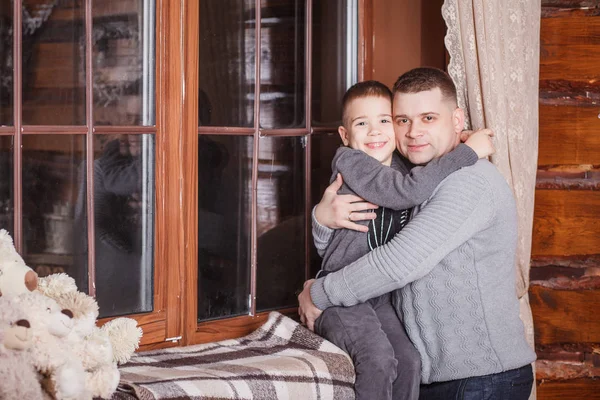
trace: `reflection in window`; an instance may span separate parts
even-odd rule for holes
[[[253,48],[255,40],[254,7],[254,0],[228,0],[212,1],[200,1],[199,17],[200,21],[199,62],[199,126],[210,126],[252,127],[254,123],[254,52]]]
[[[289,1],[261,0],[261,62],[260,127],[268,129],[295,128],[301,128],[305,126],[305,13],[306,4],[305,0]],[[248,42],[247,52],[254,52],[257,46],[252,42]]]
[[[94,183],[94,204],[96,271],[96,295],[102,317],[141,312],[152,311],[153,291],[154,206],[154,135],[149,134],[131,135],[95,135]]]
[[[248,296],[250,292],[250,243],[251,221],[251,176],[253,145],[254,141],[252,136],[212,136],[200,135],[198,150],[198,194],[199,198],[198,219],[198,320],[204,320],[248,313]]]
[[[336,132],[322,133],[311,136],[311,198],[311,209],[319,202],[325,190],[330,183],[332,171],[331,164],[333,157],[336,151],[342,144],[339,134]],[[321,268],[322,259],[318,254],[312,242],[311,236],[310,250],[311,248],[310,261],[310,276],[312,279]]]
[[[0,136],[0,229],[6,229],[13,235],[14,216],[13,197],[13,140],[14,140],[13,136]]]
[[[266,137],[260,139],[259,148],[257,198],[257,311],[263,311],[275,308],[297,306],[295,291],[303,285],[305,274],[305,187],[304,161],[305,153],[301,137]]]
[[[24,125],[84,125],[86,120],[85,103],[85,45],[84,10],[85,2],[41,0],[23,0],[22,43],[23,105],[22,116]]]
[[[106,0],[92,2],[93,26],[93,66],[94,120],[97,125],[119,125],[123,126],[138,125],[154,125],[154,82],[154,40],[155,30],[154,1],[130,0]]]
[[[2,1],[0,4],[0,125],[13,125],[13,34],[13,1]]]
[[[26,263],[42,277],[53,273],[64,272],[72,276],[79,282],[88,278],[81,276],[81,267],[74,259],[74,255],[86,250],[76,236],[76,203],[80,193],[85,193],[85,183],[78,179],[78,170],[85,157],[85,135],[23,135],[23,256]],[[85,221],[85,198],[82,211]]]
[[[313,1],[313,22],[312,31],[313,35],[312,48],[312,120],[313,126],[332,125],[338,125],[341,121],[341,103],[343,95],[348,87],[357,82],[357,38],[356,25],[357,11],[351,0]]]

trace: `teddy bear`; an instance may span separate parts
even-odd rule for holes
[[[31,326],[28,320],[24,318],[25,313],[12,301],[5,297],[0,299],[0,377],[0,399],[7,400],[43,400],[44,396],[40,385],[37,379],[37,373],[32,364],[30,353],[26,351],[32,345],[32,337]]]
[[[127,362],[138,346],[142,333],[141,328],[137,327],[137,322],[130,318],[117,318],[107,323],[100,328],[95,325],[99,312],[98,305],[94,298],[82,292],[77,291],[76,284],[70,276],[61,273],[47,276],[39,279],[38,291],[48,297],[53,299],[63,308],[73,311],[73,330],[67,335],[66,340],[72,350],[82,362],[86,377],[86,388],[94,397],[109,398],[116,389],[120,376],[118,365]]]
[[[35,291],[11,297],[7,299],[15,303],[24,313],[30,325],[32,343],[28,350],[32,364],[40,378],[42,387],[50,398],[58,400],[85,400],[92,399],[92,394],[85,388],[85,372],[82,364],[65,339],[73,329],[73,314],[70,310],[60,307],[57,302],[39,292]]]
[[[33,270],[26,265],[21,257],[16,251],[14,247],[12,238],[5,229],[0,229],[0,296],[11,296],[29,292],[35,290],[37,286],[38,276]]]

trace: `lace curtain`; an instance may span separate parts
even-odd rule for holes
[[[442,10],[448,29],[445,41],[450,57],[449,72],[457,87],[459,104],[466,112],[468,125],[473,129],[490,128],[494,131],[497,151],[491,160],[499,169],[513,190],[517,204],[519,227],[517,257],[517,290],[521,306],[521,317],[524,322],[529,343],[533,346],[533,323],[528,295],[535,185],[538,153],[538,112],[539,60],[541,0],[445,0]],[[535,398],[535,386],[531,398]]]

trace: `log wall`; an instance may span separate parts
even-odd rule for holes
[[[540,67],[540,128],[538,170],[533,237],[530,299],[534,318],[537,360],[538,399],[600,399],[600,287],[600,0],[542,0]]]

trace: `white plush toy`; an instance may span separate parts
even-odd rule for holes
[[[39,279],[39,292],[53,299],[63,308],[67,308],[73,312],[73,329],[66,338],[69,346],[82,361],[86,374],[86,390],[96,397],[109,398],[116,389],[119,381],[120,375],[117,365],[128,361],[139,344],[142,333],[135,320],[128,318],[117,318],[107,323],[101,328],[96,327],[96,322],[99,312],[97,302],[90,296],[77,290],[74,280],[66,274],[55,274]]]
[[[38,276],[33,270],[26,265],[21,257],[16,251],[14,247],[12,238],[6,230],[0,229],[0,296],[11,296],[29,292],[35,290],[37,286]]]
[[[32,292],[9,298],[22,308],[31,326],[32,340],[31,346],[28,350],[33,366],[42,378],[42,388],[55,400],[84,400],[93,398],[85,388],[85,373],[81,362],[69,346],[65,339],[73,328],[73,313],[69,310],[61,308],[54,300],[38,292]]]
[[[44,398],[41,386],[37,379],[37,374],[31,362],[30,353],[26,350],[32,345],[32,335],[30,323],[24,317],[24,312],[12,301],[5,297],[0,299],[0,399],[7,400],[40,400]]]

